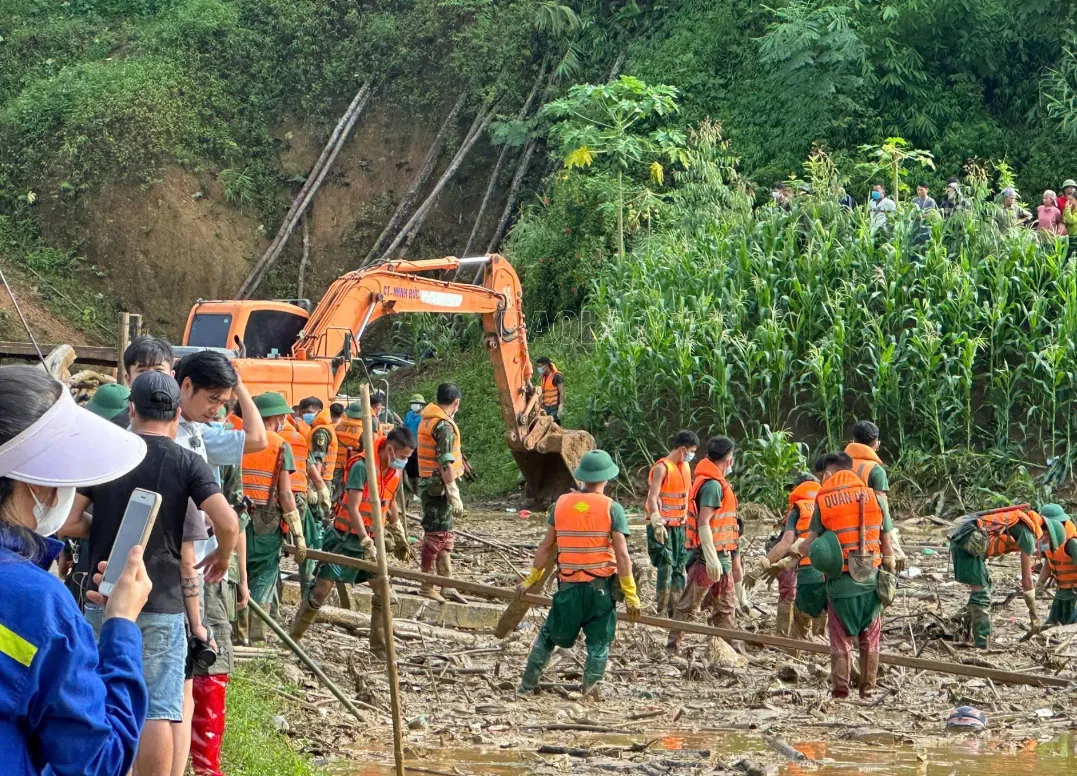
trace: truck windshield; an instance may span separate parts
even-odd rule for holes
[[[192,322],[188,339],[186,345],[198,347],[210,347],[225,348],[229,347],[228,336],[233,317],[229,314],[196,314]]]

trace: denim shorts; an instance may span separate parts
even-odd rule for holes
[[[141,613],[135,621],[142,634],[142,649],[143,673],[149,697],[147,720],[165,720],[179,723],[183,717],[184,674],[187,646],[184,614]],[[103,608],[87,602],[85,615],[98,639],[103,621]]]

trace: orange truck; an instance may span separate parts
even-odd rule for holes
[[[532,501],[547,502],[574,486],[571,474],[583,453],[594,448],[594,439],[584,431],[564,431],[538,408],[540,392],[533,383],[519,277],[507,260],[497,254],[461,260],[455,257],[419,261],[397,260],[337,278],[314,309],[307,300],[246,300],[198,301],[190,312],[183,339],[185,349],[213,348],[231,350],[237,357],[233,361],[253,395],[268,390],[281,392],[292,406],[304,397],[315,396],[328,403],[337,395],[359,353],[361,338],[375,320],[384,316],[412,313],[480,314],[498,391],[507,443],[527,483],[525,493]],[[431,277],[429,273],[450,274],[464,267],[479,269],[484,264],[482,284],[455,283]]]

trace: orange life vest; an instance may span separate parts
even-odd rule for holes
[[[873,566],[877,568],[882,564],[881,541],[883,514],[874,491],[852,470],[843,470],[835,473],[821,485],[816,501],[824,528],[835,533],[840,543],[843,557],[843,571],[848,572],[848,553],[859,551],[859,505],[862,498],[864,509],[865,535],[865,550],[874,554]]]
[[[559,403],[558,387],[554,383],[554,376],[560,374],[555,364],[548,364],[549,372],[543,375],[541,382],[542,392],[541,403],[543,407],[557,406]]]
[[[458,477],[463,471],[464,464],[461,449],[461,437],[459,429],[454,420],[436,404],[430,403],[421,411],[421,420],[418,431],[418,460],[419,476],[423,479],[431,476],[440,469],[437,459],[437,442],[433,434],[436,425],[443,420],[450,423],[454,431],[453,462],[451,466]]]
[[[322,478],[328,481],[332,480],[337,468],[339,446],[334,425],[331,419],[330,410],[325,407],[315,418],[308,436],[308,449],[313,449],[313,435],[320,428],[326,429],[330,436],[330,441],[322,467]]]
[[[846,447],[844,452],[850,456],[853,460],[855,474],[861,479],[864,484],[868,484],[871,472],[876,466],[882,465],[882,461],[871,447],[857,442],[851,442]]]
[[[345,415],[337,425],[335,430],[337,438],[339,444],[345,447],[356,451],[361,448],[364,423],[362,418],[352,418]]]
[[[989,558],[996,557],[1013,552],[1020,552],[1020,547],[1008,532],[1010,528],[1019,523],[1026,525],[1032,532],[1037,542],[1042,538],[1043,530],[1041,526],[1043,518],[1033,511],[1011,510],[980,517],[976,519],[976,525],[988,536],[988,547],[984,557]]]
[[[570,493],[560,496],[554,509],[554,526],[556,533],[557,558],[560,580],[568,582],[585,581],[590,578],[612,576],[616,571],[616,560],[611,536],[612,520],[611,508],[613,501],[607,496],[596,493]]]
[[[789,496],[789,508],[797,510],[797,519],[795,531],[796,538],[800,539],[807,535],[816,505],[816,498],[821,487],[819,483],[812,481],[806,481],[796,486]],[[799,562],[799,566],[811,566],[810,557],[805,556]]]
[[[270,490],[276,474],[281,448],[285,441],[281,435],[267,429],[267,447],[261,451],[242,455],[242,476],[244,495],[248,496],[255,505],[264,506],[268,504]]]
[[[345,486],[335,506],[334,529],[347,533],[357,533],[352,527],[346,504],[350,492],[346,486],[352,467],[356,465],[366,466],[365,453],[357,453],[350,456],[344,467],[343,474]],[[378,491],[382,509],[383,521],[386,521],[386,512],[394,497],[401,480],[400,471],[390,466],[379,474]],[[366,528],[373,532],[373,514],[370,502],[369,484],[364,482],[359,507],[359,511]],[[385,443],[384,437],[374,444],[379,456]]]
[[[659,512],[664,525],[674,527],[683,525],[686,519],[688,504],[688,495],[691,485],[691,470],[687,461],[677,465],[670,461],[667,456],[657,461],[651,472],[649,478],[653,478],[660,467],[664,467],[666,473],[658,497]]]
[[[722,487],[722,500],[720,505],[712,514],[709,523],[716,552],[737,550],[739,537],[739,529],[737,521],[737,511],[738,503],[733,490],[713,461],[705,457],[696,467],[694,483],[689,494],[686,537],[686,548],[693,550],[700,547],[700,539],[698,529],[698,496],[701,489],[708,481],[718,481]]]
[[[301,496],[305,495],[308,490],[307,470],[309,451],[307,440],[291,423],[285,422],[279,433],[291,447],[295,465],[295,469],[291,474],[291,489],[294,494]]]
[[[233,430],[244,430],[243,419],[233,413],[229,413],[226,417],[224,423],[230,424]]]
[[[1056,550],[1046,550],[1045,557],[1050,573],[1055,579],[1060,589],[1071,590],[1077,589],[1077,565],[1066,551],[1066,545],[1073,539],[1077,539],[1077,528],[1069,521],[1064,521],[1065,539]]]

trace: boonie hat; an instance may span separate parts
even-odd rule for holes
[[[128,402],[130,395],[130,390],[124,385],[114,383],[101,385],[95,392],[84,408],[102,418],[110,420],[128,408]]]
[[[836,534],[828,530],[819,535],[812,543],[809,550],[811,565],[830,579],[836,579],[841,576],[844,563],[840,543]]]
[[[56,402],[34,423],[0,447],[0,476],[30,484],[55,487],[92,486],[113,480],[132,470],[146,456],[146,444],[142,438],[79,406],[65,387]]]
[[[418,403],[423,404],[427,403],[424,398],[421,394],[416,393],[411,396],[409,400],[409,404]]]
[[[347,407],[344,414],[349,417],[355,419],[362,419],[364,416],[361,401],[353,401]]]
[[[1062,187],[1063,189],[1071,187],[1077,188],[1077,182],[1073,179],[1067,179],[1063,182]]]
[[[573,473],[573,478],[580,482],[587,483],[603,482],[616,478],[619,473],[619,469],[608,452],[601,450],[593,450],[584,454],[579,465]]]
[[[266,392],[254,397],[253,401],[258,410],[261,417],[265,418],[283,415],[289,415],[293,412],[281,393],[275,392]]]
[[[1059,504],[1053,503],[1044,505],[1040,508],[1039,512],[1041,516],[1049,520],[1065,521],[1070,519],[1068,515]]]

